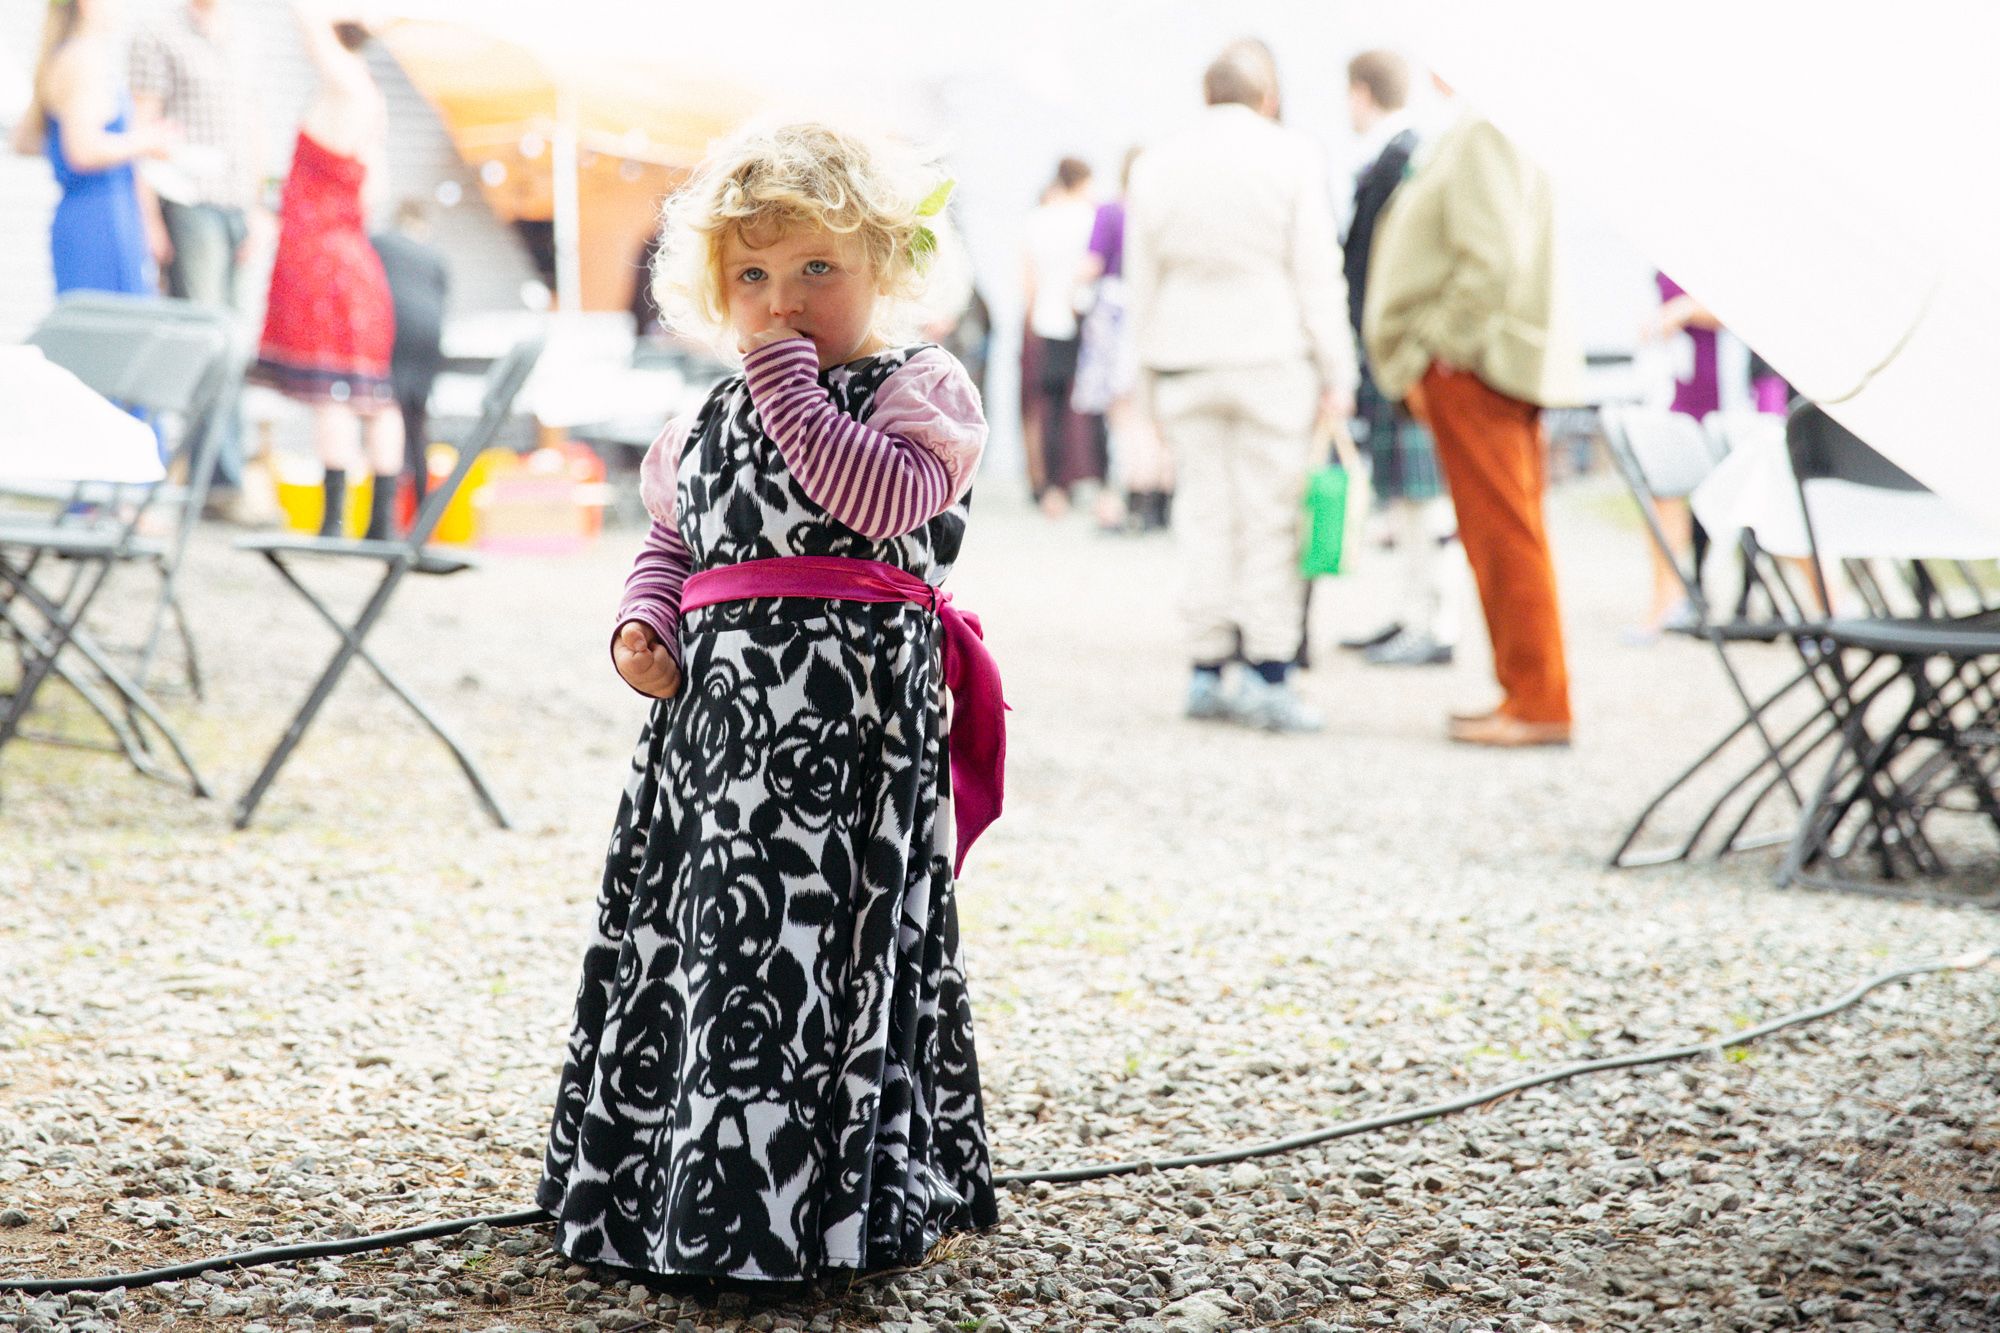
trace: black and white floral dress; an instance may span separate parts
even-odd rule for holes
[[[941,627],[928,609],[909,604],[762,598],[694,609],[682,625],[683,684],[676,698],[657,702],[641,734],[610,846],[537,1201],[557,1219],[556,1246],[573,1259],[662,1273],[792,1281],[832,1269],[871,1270],[916,1262],[944,1232],[991,1225],[996,1213],[951,870],[953,838],[941,699]],[[739,375],[717,387],[696,417],[677,470],[677,521],[696,570],[777,556],[849,556],[891,563],[938,586],[956,560],[968,515],[965,499],[903,537],[870,541],[835,521],[792,480]],[[865,421],[873,396],[915,349],[896,349],[820,373],[838,409]]]

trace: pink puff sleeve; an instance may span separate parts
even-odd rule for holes
[[[910,440],[938,460],[950,480],[948,505],[962,497],[974,481],[989,433],[977,388],[959,361],[941,348],[928,347],[915,354],[885,380],[876,395],[866,423],[873,430]]]
[[[640,487],[642,501],[651,518],[670,528],[677,527],[675,494],[679,461],[694,420],[694,413],[688,413],[669,421],[644,455],[640,468]]]

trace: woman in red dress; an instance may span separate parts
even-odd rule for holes
[[[387,108],[359,52],[370,36],[362,24],[331,19],[300,4],[296,10],[320,82],[303,120],[282,199],[279,236],[260,347],[252,377],[312,406],[316,449],[326,470],[322,535],[340,534],[347,472],[365,461],[375,475],[367,536],[389,540],[404,446],[400,418],[389,377],[394,320],[387,278],[365,230],[367,187],[382,180]]]

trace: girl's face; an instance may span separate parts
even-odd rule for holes
[[[788,327],[812,340],[822,369],[847,362],[881,349],[886,342],[874,332],[876,308],[880,295],[874,271],[857,239],[816,228],[796,228],[789,231],[743,236],[733,230],[725,236],[722,248],[722,276],[730,324],[740,342],[775,327]]]

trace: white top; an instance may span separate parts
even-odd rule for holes
[[[164,475],[157,438],[151,428],[106,400],[66,369],[48,361],[37,347],[27,346],[0,346],[0,402],[8,405],[0,417],[0,479],[16,481],[146,483],[160,480]]]
[[[1063,340],[1077,338],[1079,331],[1076,303],[1079,295],[1079,272],[1088,250],[1097,207],[1086,201],[1067,201],[1038,206],[1027,220],[1027,259],[1034,281],[1034,299],[1028,315],[1029,328],[1040,338]]]

